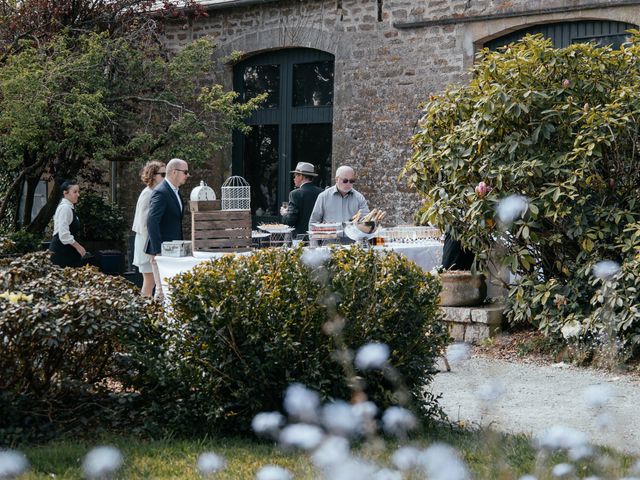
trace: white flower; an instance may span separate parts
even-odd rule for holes
[[[377,422],[375,418],[378,412],[377,406],[372,401],[365,401],[352,405],[351,409],[358,422],[359,433],[365,435],[374,433],[377,429]]]
[[[363,346],[357,352],[355,360],[355,365],[359,370],[379,369],[383,367],[387,361],[389,356],[389,348],[386,344],[380,343],[370,343]]]
[[[573,461],[578,461],[586,459],[592,457],[594,453],[593,449],[590,445],[586,444],[582,444],[569,449],[568,454],[569,458]]]
[[[207,476],[224,469],[226,465],[224,458],[212,452],[206,452],[201,454],[198,458],[197,463],[197,469],[202,476]]]
[[[448,445],[436,443],[421,453],[421,465],[425,472],[429,480],[468,480],[470,476],[464,463],[460,458],[455,449]]]
[[[284,403],[284,408],[291,417],[304,422],[313,422],[317,421],[318,415],[317,411],[320,403],[319,395],[314,391],[308,389],[302,384],[296,383],[289,386],[285,394]]]
[[[564,449],[566,450],[580,448],[588,444],[587,437],[584,433],[573,428],[560,425],[554,425],[537,438],[537,443],[538,447],[550,450],[559,450]]]
[[[401,407],[392,406],[386,409],[382,417],[383,428],[388,434],[400,436],[405,435],[407,431],[414,429],[417,425],[417,421],[414,415],[409,411]]]
[[[0,479],[10,479],[18,477],[27,471],[29,467],[29,463],[25,455],[18,451],[14,450],[0,450]]]
[[[316,268],[322,266],[330,257],[330,250],[326,248],[317,248],[315,249],[305,249],[301,257],[301,260],[303,264],[310,268]]]
[[[359,417],[353,411],[353,406],[343,401],[337,401],[323,405],[322,412],[322,424],[328,431],[337,435],[346,436],[352,435],[358,431],[360,426]]]
[[[593,421],[596,428],[601,431],[609,430],[613,426],[614,420],[613,416],[608,412],[605,411],[600,413],[596,416]]]
[[[378,470],[378,468],[374,465],[361,459],[351,458],[340,463],[333,463],[330,468],[326,470],[326,478],[332,480],[371,480]]]
[[[323,431],[318,426],[306,424],[293,424],[286,427],[281,431],[279,439],[284,446],[288,446],[297,447],[306,450],[313,450],[319,445],[323,438]]]
[[[593,267],[592,272],[595,277],[603,281],[608,280],[619,272],[620,268],[620,265],[614,261],[609,260],[605,260],[599,262]]]
[[[328,436],[314,452],[311,458],[314,464],[319,468],[326,469],[337,463],[342,463],[348,460],[350,456],[350,446],[348,441],[344,437]]]
[[[502,383],[495,379],[493,379],[481,385],[477,390],[477,394],[481,402],[487,404],[491,404],[496,402],[503,396],[505,392],[505,388]]]
[[[583,397],[585,402],[588,407],[593,408],[601,408],[605,406],[609,400],[611,396],[611,389],[609,385],[603,384],[593,385],[587,387],[583,393]]]
[[[448,361],[452,365],[456,365],[470,358],[471,346],[467,343],[453,343],[447,347],[445,355]]]
[[[375,473],[372,480],[403,480],[402,473],[394,470],[386,469],[382,469]]]
[[[257,472],[256,476],[256,480],[291,480],[293,477],[289,471],[281,467],[273,465],[268,465],[263,467]]]
[[[561,463],[554,466],[552,470],[553,476],[562,478],[567,477],[573,474],[574,470],[573,465],[566,463]]]
[[[520,195],[510,195],[500,201],[497,207],[497,211],[498,217],[502,223],[509,225],[517,218],[521,216],[528,209],[528,200],[524,197]]]
[[[377,407],[374,402],[368,401],[357,403],[352,406],[352,412],[359,418],[361,422],[366,420],[373,419],[376,415],[378,411]]]
[[[579,336],[582,330],[582,324],[578,320],[574,320],[564,324],[561,328],[561,331],[563,338],[568,339]]]
[[[406,471],[411,470],[417,468],[420,464],[420,451],[413,447],[406,446],[400,448],[394,452],[391,458],[391,463],[401,471]]]
[[[284,425],[285,419],[279,412],[260,412],[252,419],[252,428],[258,435],[276,435],[281,427]]]
[[[111,475],[121,468],[123,464],[123,457],[121,453],[116,447],[110,446],[101,446],[93,449],[86,455],[81,466],[86,477],[90,479],[96,479],[105,478]]]

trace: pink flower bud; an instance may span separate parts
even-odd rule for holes
[[[487,195],[486,194],[490,191],[490,189],[483,180],[482,182],[481,180],[475,188],[475,191],[478,197],[483,198]]]
[[[564,79],[562,83],[563,88],[568,88],[570,85],[570,81],[568,79]]]

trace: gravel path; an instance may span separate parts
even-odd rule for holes
[[[629,453],[640,454],[640,382],[637,378],[570,366],[566,364],[544,365],[516,362],[475,356],[452,368],[452,372],[438,372],[429,388],[432,392],[443,394],[440,403],[451,420],[486,426],[505,432],[537,435],[553,425],[563,425],[573,427],[586,433],[594,444],[610,446]],[[585,389],[593,385],[604,385],[610,388],[610,397],[604,409],[610,420],[605,430],[597,428],[593,409],[587,406],[584,395]],[[483,408],[481,396],[495,398],[485,403],[489,407]]]

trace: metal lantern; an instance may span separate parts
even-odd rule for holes
[[[250,210],[250,185],[243,177],[237,176],[230,176],[223,184],[221,188],[222,206],[222,210]]]
[[[190,198],[191,201],[211,201],[216,200],[216,196],[214,190],[208,186],[206,184],[204,181],[201,181],[199,186],[196,187],[191,191]]]

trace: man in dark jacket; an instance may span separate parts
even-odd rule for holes
[[[155,256],[161,254],[161,246],[163,242],[183,239],[182,228],[183,202],[179,194],[179,187],[185,183],[189,174],[187,161],[175,158],[167,162],[165,179],[154,188],[150,200],[147,221],[147,227],[149,236],[145,251],[150,256],[153,271],[157,286],[161,284]],[[161,300],[163,296],[162,292],[156,291],[155,295],[157,299]]]
[[[320,187],[315,186],[312,182],[316,175],[314,165],[306,162],[299,162],[294,170],[290,172],[294,174],[294,184],[297,188],[290,192],[288,206],[281,208],[280,212],[283,218],[282,222],[295,228],[293,235],[305,234],[308,229],[309,220],[317,198],[322,191]]]

